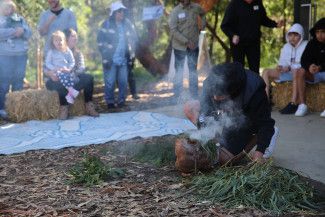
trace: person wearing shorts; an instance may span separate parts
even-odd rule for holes
[[[266,84],[266,92],[269,99],[270,99],[270,79],[274,80],[277,82],[283,82],[292,81],[292,85],[293,91],[291,102],[289,102],[287,106],[280,110],[280,114],[294,114],[298,107],[298,92],[295,77],[295,75],[301,66],[300,60],[303,52],[308,42],[305,40],[303,40],[304,36],[304,28],[299,24],[297,23],[292,25],[292,26],[287,33],[286,36],[287,43],[282,47],[281,52],[277,67],[274,69],[268,69],[264,70],[262,76]]]

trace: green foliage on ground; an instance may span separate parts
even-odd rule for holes
[[[296,173],[285,169],[272,166],[272,161],[265,164],[253,163],[245,166],[227,167],[222,167],[207,175],[201,175],[194,177],[191,183],[193,188],[197,192],[199,200],[209,200],[223,205],[229,208],[234,208],[242,206],[256,208],[268,212],[273,215],[279,215],[284,213],[305,211],[318,212],[322,208],[324,212],[325,198],[320,198],[313,188]]]
[[[95,156],[85,155],[82,161],[73,166],[73,168],[69,170],[70,179],[69,183],[72,184],[81,184],[86,186],[90,186],[97,185],[101,183],[106,180],[119,178],[124,176],[125,172],[125,170],[118,168],[113,168],[110,166],[103,163],[99,157]]]
[[[140,162],[144,162],[152,164],[156,166],[160,167],[172,164],[174,163],[176,159],[175,152],[174,144],[168,143],[158,143],[154,144],[144,144],[140,149],[134,156],[134,159]]]

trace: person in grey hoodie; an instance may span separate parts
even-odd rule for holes
[[[28,40],[32,36],[31,30],[24,18],[16,13],[16,6],[14,2],[8,0],[0,2],[0,117],[5,118],[8,116],[5,110],[5,96],[9,91],[10,85],[12,91],[17,91],[23,89],[23,80],[25,76],[27,60]]]

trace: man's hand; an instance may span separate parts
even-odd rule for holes
[[[188,48],[192,50],[194,50],[196,47],[194,43],[192,42],[188,42],[187,45]]]
[[[282,67],[284,66],[278,65],[276,68],[276,70],[280,73],[286,72],[290,71],[290,67],[288,66]]]
[[[277,28],[283,27],[284,25],[284,20],[281,20],[277,22]]]
[[[265,161],[264,156],[263,158],[263,153],[259,151],[255,151],[252,157],[253,161],[255,161],[259,163],[264,163]]]
[[[189,101],[184,104],[184,113],[187,118],[194,124],[197,124],[198,116],[199,118],[200,106],[200,102],[197,100],[191,100],[193,101]]]
[[[316,64],[311,64],[309,68],[309,72],[312,74],[315,74],[319,72],[320,70],[320,66],[314,65]]]
[[[50,77],[51,80],[55,82],[58,81],[59,81],[59,79],[55,72],[53,71],[47,71],[45,74],[49,77]]]
[[[240,39],[238,35],[234,35],[232,38],[232,42],[235,46],[236,45],[238,44]]]
[[[24,29],[21,27],[17,27],[15,30],[14,36],[18,38],[22,36],[24,32]]]

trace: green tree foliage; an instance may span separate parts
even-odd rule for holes
[[[86,63],[92,73],[96,72],[101,74],[101,60],[97,49],[96,38],[98,29],[103,20],[107,18],[109,6],[114,0],[61,0],[63,7],[69,8],[76,14],[80,41],[79,47],[84,53],[86,57]],[[261,49],[262,53],[261,62],[261,67],[268,67],[276,65],[280,50],[284,42],[284,34],[293,22],[293,0],[281,0],[279,1],[264,1],[264,5],[267,11],[268,16],[275,20],[286,19],[286,26],[282,29],[276,29],[262,28],[262,42]],[[224,15],[224,12],[230,0],[219,0],[218,4],[215,5],[214,9],[207,14],[207,20],[210,26],[215,28],[214,33],[207,29],[207,35],[210,46],[210,50],[212,63],[218,63],[227,61],[227,51],[226,47],[229,47],[229,42],[227,38],[221,30],[220,25]],[[42,1],[32,0],[16,0],[18,12],[24,16],[32,28],[34,33],[31,42],[31,48],[29,54],[28,72],[27,77],[31,80],[35,80],[36,76],[37,44],[39,40],[39,36],[37,32],[37,22],[42,11],[48,9],[48,3],[46,0]],[[166,51],[170,42],[168,27],[168,16],[166,15],[156,22],[156,33],[157,37],[150,47],[150,50],[157,59],[162,58]],[[133,5],[129,12],[133,21],[136,26],[140,40],[144,40],[148,35],[147,23],[142,22],[141,18],[143,7],[153,4],[157,0],[123,0],[123,2]],[[167,14],[169,13],[178,1],[176,0],[163,0]],[[325,8],[321,6],[321,0],[318,0],[317,15],[316,20],[325,16]],[[217,36],[219,40],[214,37]]]

